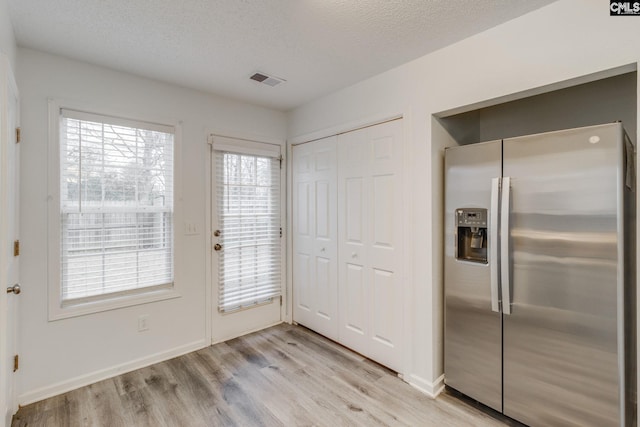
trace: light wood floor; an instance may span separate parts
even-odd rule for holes
[[[504,424],[468,404],[445,393],[433,400],[403,382],[392,372],[302,327],[283,324],[85,387],[21,408],[14,417],[13,426],[238,426],[504,426]]]

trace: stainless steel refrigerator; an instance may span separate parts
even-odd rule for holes
[[[445,381],[446,385],[516,420],[534,426],[634,426],[636,409],[635,334],[635,152],[620,123],[607,124],[449,148],[445,152]]]

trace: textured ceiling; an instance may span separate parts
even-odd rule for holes
[[[67,0],[7,0],[18,45],[37,49],[139,75],[282,110],[287,110],[373,75],[377,74],[550,3],[554,0]],[[283,84],[272,88],[247,79],[257,70],[288,80]]]

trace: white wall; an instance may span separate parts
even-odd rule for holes
[[[17,56],[18,84],[21,91],[21,114],[23,142],[21,146],[21,282],[23,288],[19,326],[20,369],[18,373],[18,400],[24,404],[142,364],[207,345],[206,286],[206,209],[207,167],[209,148],[206,142],[208,133],[213,132],[270,140],[284,140],[286,133],[285,115],[280,112],[224,99],[31,50],[19,48]],[[117,112],[122,116],[172,124],[182,121],[182,201],[178,200],[176,210],[181,209],[182,217],[176,211],[176,281],[181,287],[182,297],[163,301],[50,322],[47,317],[47,167],[48,121],[47,98],[87,104],[98,112]],[[150,331],[137,333],[137,317],[142,314],[149,314]],[[184,236],[183,220],[195,223],[200,233],[194,236]]]
[[[428,392],[437,392],[441,385],[443,368],[442,355],[443,328],[442,321],[442,151],[446,138],[432,136],[443,132],[430,118],[435,113],[492,100],[503,97],[513,99],[512,95],[548,85],[640,61],[640,17],[610,17],[607,0],[562,0],[387,72],[349,87],[291,111],[289,115],[289,141],[297,142],[324,136],[362,124],[403,113],[411,120],[410,130],[406,136],[412,160],[407,166],[413,179],[408,184],[414,197],[411,204],[404,207],[412,210],[413,228],[412,270],[408,273],[414,305],[412,309],[411,353],[405,379]]]
[[[13,30],[8,11],[8,8],[6,0],[0,0],[0,52],[7,56],[14,71],[15,71],[16,49],[16,45]]]

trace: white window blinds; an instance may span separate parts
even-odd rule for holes
[[[217,212],[220,234],[218,242],[222,247],[218,253],[219,277],[219,311],[226,312],[259,304],[280,296],[281,282],[280,202],[280,162],[277,157],[216,151]]]
[[[63,109],[61,113],[60,152],[61,276],[63,304],[98,298],[106,294],[132,293],[158,286],[171,286],[173,282],[173,167],[174,131],[172,127],[133,121]]]

